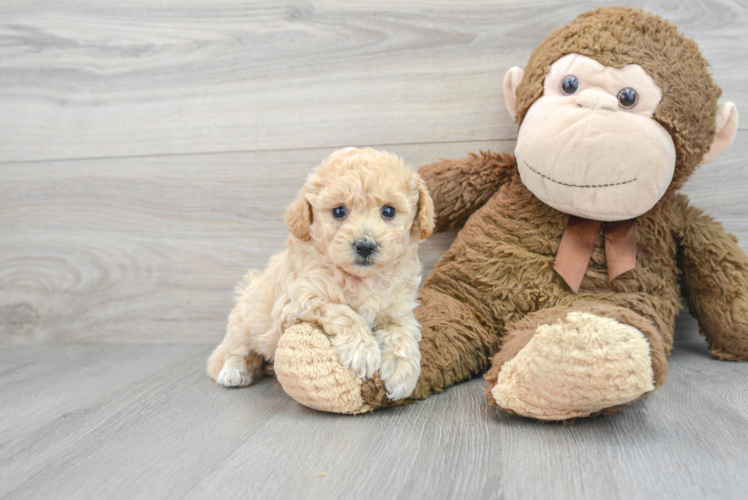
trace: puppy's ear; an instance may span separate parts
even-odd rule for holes
[[[312,207],[306,197],[308,191],[305,186],[299,193],[296,200],[289,206],[285,214],[285,224],[291,233],[297,238],[303,241],[308,241],[311,239],[310,232],[310,228],[313,221],[313,214]]]
[[[435,215],[434,204],[427,187],[425,183],[420,176],[417,176],[417,187],[419,196],[417,210],[411,229],[411,240],[416,241],[424,240],[433,234],[435,224]]]

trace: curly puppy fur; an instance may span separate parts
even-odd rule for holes
[[[423,181],[395,155],[370,149],[348,148],[335,152],[310,175],[301,191],[286,213],[285,222],[291,232],[284,252],[274,256],[264,272],[250,271],[237,291],[237,304],[230,315],[226,336],[208,360],[208,374],[224,386],[248,386],[262,371],[263,363],[272,362],[280,338],[285,329],[296,323],[307,322],[321,326],[328,335],[342,365],[363,378],[372,377],[378,369],[390,399],[401,399],[410,395],[420,374],[419,325],[413,314],[422,268],[417,255],[417,243],[431,234],[434,227],[434,205]],[[364,242],[372,252],[364,257],[355,247]],[[389,219],[382,212],[384,206],[392,206],[397,213]],[[335,218],[332,211],[344,206],[345,217]]]

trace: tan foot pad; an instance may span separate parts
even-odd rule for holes
[[[497,405],[518,414],[542,420],[562,420],[586,416],[604,409],[627,403],[654,389],[652,364],[649,343],[638,329],[612,319],[588,313],[574,312],[553,324],[539,326],[534,337],[517,355],[502,366],[497,381],[491,392]]]
[[[305,323],[291,327],[284,332],[279,341],[274,360],[274,367],[277,378],[286,393],[302,405],[315,409],[328,412],[354,414],[370,411],[369,405],[363,399],[361,391],[362,380],[351,370],[343,368],[327,336],[316,327]]]

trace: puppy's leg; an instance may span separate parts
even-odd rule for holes
[[[391,400],[401,400],[411,395],[414,390],[420,374],[420,363],[421,357],[418,342],[421,338],[419,326],[412,313],[401,320],[388,320],[380,329],[376,330],[375,334],[381,349],[382,361],[379,373],[387,391],[387,397]]]
[[[217,346],[211,355],[208,360],[207,367],[207,372],[210,378],[214,380],[217,380],[219,374],[224,364],[226,356],[225,349],[225,345],[223,342]]]
[[[361,378],[371,378],[380,367],[381,355],[379,347],[367,324],[361,316],[346,305],[323,303],[317,302],[309,306],[303,320],[320,323],[327,334],[331,336],[331,342],[343,366],[352,370]]]
[[[239,354],[235,354],[229,355],[218,375],[216,381],[220,384],[226,387],[239,387],[248,386],[262,375],[263,357],[256,352],[249,350],[245,355]]]
[[[224,342],[215,350],[208,363],[209,376],[218,371],[215,378],[218,383],[226,387],[240,387],[249,385],[261,375],[264,360],[262,356],[250,348],[249,343],[251,333],[241,324],[241,319],[238,314],[232,313]],[[222,368],[216,370],[220,363]]]

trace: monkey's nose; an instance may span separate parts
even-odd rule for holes
[[[355,243],[354,247],[356,251],[361,257],[365,258],[369,256],[376,251],[377,247],[376,243],[370,242],[371,241],[360,240]]]
[[[616,97],[606,93],[589,89],[582,91],[576,99],[576,103],[580,106],[591,109],[607,109],[613,111],[618,110],[618,101]]]

